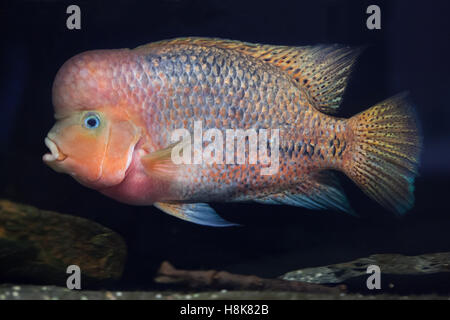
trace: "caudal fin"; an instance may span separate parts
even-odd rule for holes
[[[349,120],[349,126],[353,134],[353,139],[349,156],[344,163],[344,170],[349,177],[361,187],[364,192],[385,207],[398,214],[402,214],[409,210],[414,204],[414,180],[417,174],[422,143],[418,121],[413,107],[406,94],[400,94],[378,104],[363,112],[356,115]]]

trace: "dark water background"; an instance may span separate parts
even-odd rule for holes
[[[89,218],[113,229],[125,237],[129,250],[129,258],[121,285],[128,287],[149,287],[156,269],[162,260],[169,260],[178,267],[187,269],[212,268],[264,276],[275,276],[296,268],[341,262],[375,253],[393,253],[416,254],[450,250],[450,131],[449,127],[450,115],[450,1],[351,1],[347,0],[277,1],[170,0],[101,2],[93,1],[48,1],[2,1],[0,8],[1,59],[0,88],[0,197],[18,201],[43,208]],[[219,213],[228,220],[244,224],[239,228],[213,228],[194,225],[164,214],[152,207],[134,207],[118,203],[80,185],[67,175],[57,174],[43,164],[40,157],[47,152],[43,139],[54,122],[51,101],[51,85],[58,68],[70,57],[85,50],[133,47],[150,42],[180,36],[209,36],[272,44],[303,45],[322,43],[339,43],[358,46],[369,45],[356,66],[347,90],[340,115],[347,117],[399,92],[409,90],[422,122],[425,146],[419,176],[416,181],[416,205],[404,218],[398,219],[365,196],[352,182],[342,175],[343,184],[352,205],[360,217],[355,218],[331,211],[311,211],[295,207],[227,204],[213,204]],[[69,4],[79,4],[82,14],[82,30],[71,31],[66,28],[66,9]],[[366,7],[372,4],[380,5],[382,14],[382,29],[374,31],[366,29]]]

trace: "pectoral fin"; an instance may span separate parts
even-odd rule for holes
[[[219,227],[236,226],[239,224],[232,223],[225,220],[218,215],[215,210],[205,203],[175,203],[157,202],[153,205],[166,213],[187,221],[202,225]]]
[[[175,146],[182,142],[178,142],[173,144],[172,144],[165,148],[156,151],[142,157],[141,161],[145,169],[146,173],[150,176],[156,176],[166,178],[176,177],[175,176],[180,165],[175,164],[172,160],[172,151]]]

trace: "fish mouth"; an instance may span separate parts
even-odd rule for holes
[[[45,162],[49,162],[62,161],[67,158],[67,156],[59,150],[55,142],[50,139],[51,138],[46,137],[45,140],[45,144],[50,151],[50,153],[46,153],[43,157],[43,161]]]

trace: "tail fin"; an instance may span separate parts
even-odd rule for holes
[[[417,174],[422,143],[418,121],[413,107],[406,94],[400,94],[378,104],[348,120],[349,127],[353,133],[353,140],[350,148],[351,152],[344,164],[344,170],[349,177],[361,187],[364,192],[385,207],[398,214],[402,214],[409,210],[414,204],[414,180]]]

